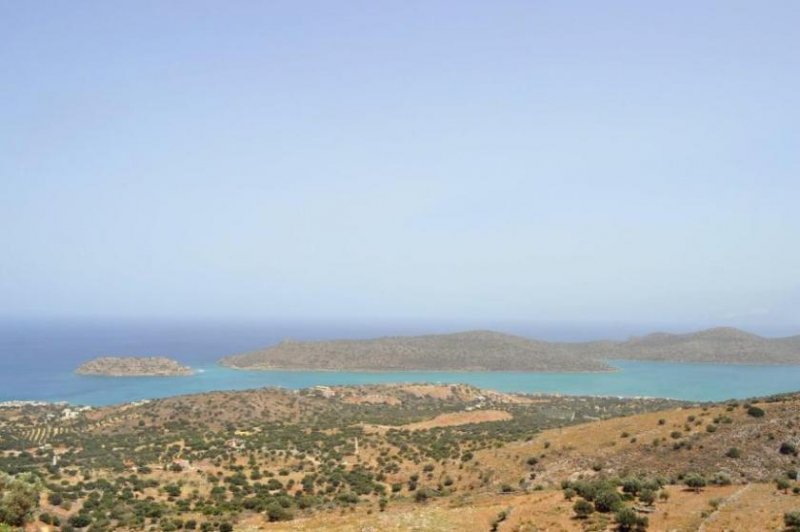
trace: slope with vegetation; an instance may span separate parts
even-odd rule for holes
[[[86,410],[75,416],[63,415],[70,407],[59,405],[27,405],[0,409],[0,469],[7,474],[4,491],[24,494],[19,499],[37,502],[31,493],[41,493],[41,502],[16,511],[14,519],[75,529],[112,530],[258,530],[521,530],[699,530],[750,529],[781,530],[800,507],[797,454],[800,425],[800,396],[790,395],[746,403],[692,404],[668,400],[541,396],[496,393],[464,385],[394,385],[390,386],[322,387],[295,392],[276,389],[210,393]]]
[[[222,365],[245,369],[295,368],[299,369],[358,370],[454,370],[462,371],[479,370],[560,371],[601,371],[612,369],[601,360],[586,358],[583,351],[576,351],[570,344],[555,344],[489,331],[473,331],[462,333],[408,337],[389,337],[365,340],[342,340],[307,342],[287,341],[260,351],[226,357],[221,360]]]

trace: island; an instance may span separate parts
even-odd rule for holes
[[[585,350],[575,349],[570,344],[556,344],[493,331],[468,331],[459,333],[417,336],[400,336],[361,340],[303,341],[288,340],[262,350],[223,358],[219,363],[224,366],[241,369],[301,369],[391,371],[415,370],[432,371],[520,371],[543,372],[596,371],[613,371],[612,367],[601,359],[588,356]]]
[[[189,367],[169,358],[152,356],[146,357],[137,357],[127,356],[123,357],[110,356],[96,358],[84,363],[75,370],[78,375],[93,375],[119,377],[160,376],[166,377],[171,376],[186,376],[193,375],[194,371]]]
[[[369,339],[314,341],[297,341],[287,340],[260,350],[226,357],[220,360],[221,365],[232,368],[254,370],[283,369],[312,370],[389,371],[415,370],[426,371],[496,371],[575,372],[612,371],[609,360],[624,360],[727,363],[732,364],[800,364],[800,336],[767,338],[736,329],[721,327],[683,334],[655,333],[622,341],[601,340],[578,342],[550,342],[491,331],[471,331],[448,334],[417,336],[398,336]]]

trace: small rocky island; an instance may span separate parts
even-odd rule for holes
[[[83,363],[75,372],[81,375],[94,375],[120,377],[147,376],[187,376],[195,373],[190,367],[182,365],[177,361],[164,357],[100,357]]]

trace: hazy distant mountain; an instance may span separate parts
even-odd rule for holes
[[[286,341],[259,351],[225,357],[219,362],[226,366],[244,369],[268,369],[272,368],[344,370],[433,370],[594,371],[610,370],[604,360],[613,359],[737,363],[800,363],[800,336],[770,339],[731,328],[716,328],[687,334],[656,333],[623,341],[565,342],[546,342],[490,331],[474,331],[451,334],[404,337],[389,337],[365,340],[303,341]]]
[[[800,336],[781,338],[766,338],[733,328],[715,328],[692,333],[682,334],[655,333],[642,337],[634,337],[627,341],[605,346],[604,356],[629,359],[704,362],[745,363],[800,363]]]
[[[584,351],[571,344],[549,343],[491,331],[471,331],[451,334],[404,337],[388,337],[365,340],[343,340],[308,342],[284,341],[277,345],[255,352],[226,357],[221,360],[222,365],[246,369],[290,368],[384,370],[470,370],[569,371],[603,371],[611,368],[601,360],[584,356]]]

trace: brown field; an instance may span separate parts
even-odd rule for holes
[[[476,410],[462,412],[443,414],[429,420],[409,424],[398,427],[410,430],[422,430],[440,427],[457,426],[466,424],[508,420],[512,419],[512,415],[508,412],[500,410]]]
[[[322,514],[286,523],[266,523],[256,520],[241,523],[239,530],[362,532],[371,531],[487,531],[500,512],[505,511],[509,516],[498,525],[498,532],[527,532],[538,531],[559,532],[614,531],[613,516],[594,513],[588,520],[575,519],[571,502],[566,501],[560,490],[544,490],[524,495],[466,497],[452,502],[434,502],[424,505],[403,504],[388,508],[384,513],[374,509]],[[750,484],[707,488],[698,493],[677,487],[668,487],[669,501],[658,503],[654,512],[647,515],[650,522],[648,530],[658,532],[716,532],[783,531],[782,514],[786,511],[800,506],[800,497],[776,492],[773,486],[765,484]]]
[[[508,412],[500,410],[475,410],[473,411],[467,411],[443,414],[430,419],[398,426],[374,425],[364,425],[364,430],[371,431],[383,432],[387,430],[428,430],[433,428],[450,427],[478,423],[509,420],[514,417]]]

